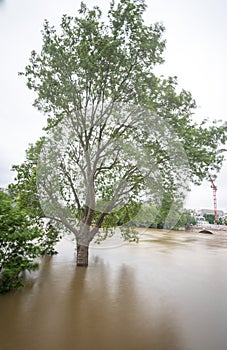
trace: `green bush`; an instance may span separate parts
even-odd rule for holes
[[[30,271],[38,268],[37,258],[46,253],[54,254],[53,245],[56,241],[56,234],[48,231],[48,235],[40,226],[38,226],[35,219],[28,216],[26,212],[18,208],[17,204],[13,202],[13,201],[7,193],[0,192],[0,294],[3,294],[15,288],[23,286],[23,280],[22,276],[23,272],[27,270]]]

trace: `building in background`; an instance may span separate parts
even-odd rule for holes
[[[6,193],[8,193],[8,190],[5,188],[0,187],[0,191]]]
[[[212,214],[214,214],[214,210],[212,209],[200,209],[199,211],[198,209],[198,214],[201,216],[203,216],[207,214],[207,215]],[[224,215],[224,211],[220,210],[217,210],[217,213],[218,217],[223,217]]]

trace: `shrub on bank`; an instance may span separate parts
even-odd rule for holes
[[[38,268],[37,258],[47,252],[54,253],[53,245],[56,241],[56,238],[48,241],[47,237],[41,227],[37,225],[36,220],[28,216],[26,212],[18,208],[17,204],[12,200],[8,194],[0,192],[0,271],[0,294],[3,294],[15,288],[23,286],[23,280],[22,276],[24,271],[28,270],[30,271]]]

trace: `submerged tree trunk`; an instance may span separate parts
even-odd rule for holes
[[[88,251],[89,247],[90,246],[86,245],[77,244],[77,266],[82,266],[87,267],[88,265]]]

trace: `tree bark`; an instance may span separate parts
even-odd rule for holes
[[[77,244],[77,266],[81,266],[86,267],[88,266],[88,251],[89,247],[90,246],[86,245]]]

